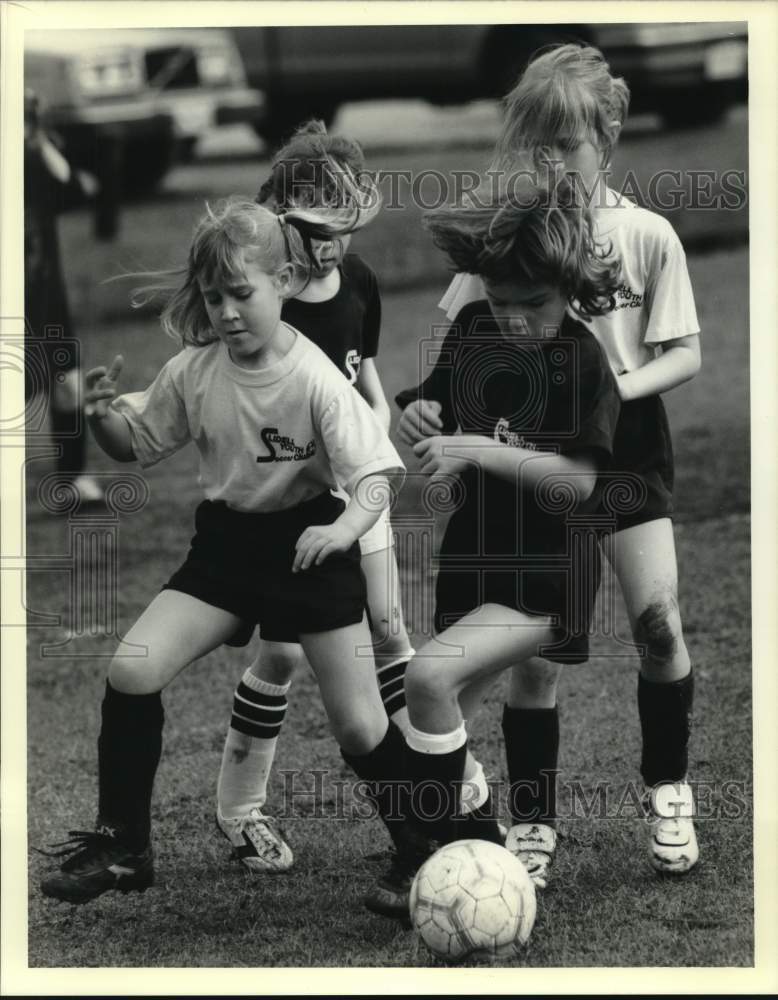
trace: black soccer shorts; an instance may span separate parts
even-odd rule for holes
[[[197,509],[195,517],[196,532],[186,559],[163,588],[183,592],[240,617],[247,626],[259,625],[264,639],[280,642],[298,642],[300,634],[336,630],[362,621],[366,605],[366,587],[360,564],[360,551],[358,541],[346,552],[328,556],[323,564],[292,574],[296,542],[307,526],[332,523],[344,509],[343,501],[328,492],[288,510],[268,513],[245,513],[232,510],[223,502],[204,501]]]

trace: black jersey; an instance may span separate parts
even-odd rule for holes
[[[340,266],[341,283],[337,294],[327,301],[309,302],[292,299],[285,301],[282,310],[282,319],[299,330],[325,352],[353,385],[356,381],[362,359],[375,357],[377,353],[381,319],[381,305],[375,273],[357,254],[346,254]]]
[[[402,408],[417,397],[440,401],[445,431],[485,436],[497,442],[533,451],[571,455],[584,451],[592,455],[599,469],[609,465],[620,404],[616,384],[601,346],[582,324],[567,316],[557,336],[540,341],[502,336],[486,300],[468,304],[459,314],[440,347],[438,362],[428,379],[417,388],[400,393],[396,400]],[[586,633],[599,575],[599,558],[596,541],[580,543],[580,533],[598,510],[598,490],[585,501],[577,502],[562,477],[551,476],[533,488],[490,474],[472,465],[460,476],[462,491],[441,545],[437,593],[437,627],[442,627],[488,600],[534,614],[557,614],[566,636]],[[571,660],[586,658],[579,645]]]

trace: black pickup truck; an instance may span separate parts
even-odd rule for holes
[[[511,88],[530,57],[543,46],[562,41],[583,41],[602,49],[614,73],[625,77],[632,91],[632,109],[658,111],[670,125],[695,125],[717,120],[733,101],[745,98],[747,85],[747,24],[734,22],[535,24],[340,25],[243,27],[233,29],[244,62],[249,83],[266,94],[266,115],[256,128],[268,140],[275,143],[311,114],[330,121],[340,104],[360,100],[405,97],[423,98],[438,104],[456,104],[475,99],[502,96]]]

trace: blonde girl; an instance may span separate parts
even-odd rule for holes
[[[283,303],[308,277],[307,241],[331,238],[353,225],[353,213],[325,216],[303,211],[277,215],[251,202],[233,198],[207,211],[196,227],[187,264],[181,271],[156,276],[150,287],[173,291],[162,315],[163,327],[183,345],[146,390],[116,396],[122,358],[88,373],[86,400],[89,425],[99,445],[115,460],[151,466],[193,440],[200,454],[199,481],[205,497],[195,513],[195,533],[186,559],[128,632],[109,666],[98,747],[99,799],[96,831],[71,833],[70,857],[40,884],[46,896],[83,903],[109,890],[143,890],[153,882],[151,799],[164,725],[160,693],[186,666],[226,641],[244,620],[280,630],[285,638],[300,642],[315,673],[334,734],[348,763],[366,780],[383,816],[386,783],[396,772],[403,744],[401,732],[389,722],[378,691],[373,662],[355,653],[370,643],[357,540],[372,526],[388,496],[388,476],[403,467],[379,420],[318,348],[280,318]],[[338,482],[350,492],[347,504],[331,494]]]

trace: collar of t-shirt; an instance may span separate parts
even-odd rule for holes
[[[227,345],[222,342],[220,356],[223,370],[230,379],[240,384],[252,386],[265,386],[275,383],[289,374],[296,366],[305,352],[306,348],[306,341],[295,328],[285,322],[284,324],[293,334],[295,339],[290,349],[285,355],[269,366],[258,369],[248,369],[238,365],[231,359]]]
[[[338,266],[338,270],[340,274],[340,281],[338,289],[330,298],[319,300],[305,300],[295,297],[286,302],[284,305],[293,311],[296,310],[304,311],[309,310],[316,310],[318,313],[324,310],[330,310],[339,306],[341,300],[347,293],[346,285],[347,283],[347,276],[342,262]]]

